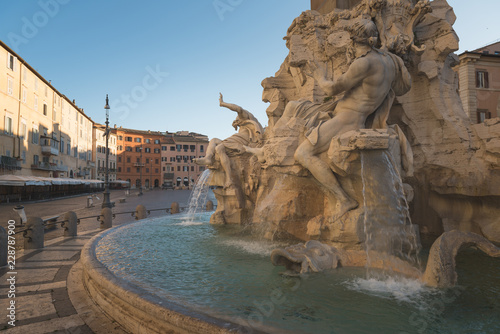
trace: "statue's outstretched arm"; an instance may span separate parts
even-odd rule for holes
[[[223,101],[223,96],[220,92],[220,99],[219,97],[220,106],[223,107],[227,108],[238,113],[239,117],[242,119],[247,119],[249,118],[247,114],[250,113],[241,107],[235,104],[227,103]]]

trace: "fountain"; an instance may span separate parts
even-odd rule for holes
[[[498,260],[484,256],[500,257],[500,249],[493,244],[500,242],[500,192],[498,147],[483,141],[478,133],[486,131],[500,135],[500,125],[472,125],[463,110],[457,91],[457,78],[451,67],[457,60],[458,38],[452,28],[455,17],[446,0],[361,0],[348,9],[303,12],[291,25],[284,40],[290,52],[277,73],[262,82],[269,120],[266,128],[247,110],[220,97],[220,105],[237,113],[233,126],[239,131],[228,139],[211,139],[205,158],[194,161],[210,170],[207,182],[213,187],[218,204],[216,212],[195,218],[199,224],[178,224],[186,218],[164,218],[140,222],[101,234],[82,252],[87,290],[109,315],[128,328],[156,331],[215,332],[354,332],[465,332],[468,328],[493,333],[500,331],[498,277]],[[440,235],[433,243],[422,246],[420,236]],[[488,313],[481,319],[473,319],[463,311],[471,308],[474,315]],[[477,248],[458,256],[458,252],[470,246]]]

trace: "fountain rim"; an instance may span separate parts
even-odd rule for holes
[[[208,333],[232,333],[236,330],[246,329],[245,326],[223,319],[214,317],[178,304],[155,295],[115,275],[102,263],[97,259],[96,248],[100,240],[120,228],[140,223],[140,221],[127,223],[104,231],[95,236],[86,243],[81,252],[82,275],[83,285],[90,299],[110,317],[130,332],[168,332],[173,330],[190,333],[200,333],[200,331]]]

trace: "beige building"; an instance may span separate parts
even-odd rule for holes
[[[192,162],[192,159],[204,157],[209,143],[208,138],[206,135],[185,131],[180,131],[175,133],[171,133],[167,132],[162,140],[162,149],[161,153],[162,167],[162,185],[169,187],[171,186],[180,188],[185,187],[192,187],[205,168],[204,166],[199,166]]]
[[[105,181],[106,161],[106,148],[105,125],[95,124],[94,127],[94,136],[93,155],[93,159],[96,163],[96,166],[92,173],[94,179]],[[117,159],[117,137],[116,133],[112,133],[111,130],[109,134],[108,147],[109,154],[108,159],[109,181],[117,181],[117,169],[116,165]]]
[[[459,90],[464,109],[469,116],[473,123],[481,123],[486,119],[492,118],[500,116],[500,42],[496,42],[485,47],[472,51],[467,51],[459,55],[460,60],[459,65],[454,68],[458,73],[459,77]]]
[[[0,41],[0,151],[1,158],[0,174],[10,174],[59,178],[64,177],[90,179],[91,175],[90,170],[96,167],[92,159],[92,141],[93,123],[91,119],[69,99],[58,91],[24,60],[15,53],[6,45]]]

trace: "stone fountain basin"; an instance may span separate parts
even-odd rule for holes
[[[116,276],[105,267],[96,257],[96,247],[100,240],[117,229],[127,225],[125,225],[107,230],[92,238],[82,250],[81,259],[83,270],[83,283],[91,299],[110,317],[131,333],[165,333],[170,332],[195,333],[233,333],[242,326],[197,312],[159,297]]]

